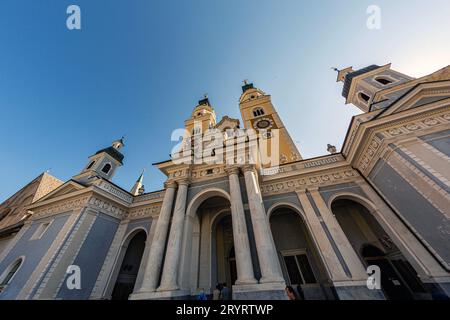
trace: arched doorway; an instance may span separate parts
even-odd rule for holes
[[[282,206],[277,208],[270,213],[270,224],[273,237],[286,283],[297,289],[300,299],[313,300],[333,299],[335,297],[327,285],[329,283],[327,275],[319,254],[303,220],[299,214],[291,208],[286,206]]]
[[[209,188],[199,192],[190,200],[186,210],[186,216],[183,234],[182,254],[180,262],[181,265],[180,270],[179,283],[182,290],[189,291],[191,295],[197,295],[201,289],[207,294],[211,294],[215,287],[218,281],[218,270],[219,264],[217,259],[216,230],[219,223],[224,216],[231,215],[230,195],[225,191],[219,188]]]
[[[216,263],[216,279],[212,279],[212,285],[226,283],[228,288],[232,288],[237,279],[236,258],[235,260],[234,243],[231,215],[228,214],[220,218],[212,232],[213,232],[213,241],[216,242],[212,244],[216,248],[213,252],[213,260],[215,257]]]
[[[143,229],[132,235],[132,237],[129,241],[123,260],[121,264],[119,273],[113,290],[111,300],[128,300],[129,295],[133,292],[142,258],[145,247],[146,237],[147,239],[146,233]]]
[[[358,202],[344,198],[340,198],[333,201],[331,205],[331,209],[337,220],[352,246],[359,256],[365,266],[376,265],[380,267],[381,275],[381,288],[388,299],[396,300],[403,299],[412,299],[416,298],[423,299],[426,291],[416,272],[368,209]]]

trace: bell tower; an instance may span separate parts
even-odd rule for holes
[[[98,151],[93,155],[89,157],[89,161],[79,174],[71,178],[82,183],[88,183],[92,181],[96,177],[101,177],[108,180],[111,180],[117,168],[123,165],[124,156],[119,150],[125,146],[122,138],[117,140],[113,141],[111,146]]]
[[[338,72],[337,78],[337,82],[343,82],[342,96],[346,99],[346,104],[352,104],[364,112],[369,112],[373,110],[374,105],[382,100],[386,101],[395,97],[389,93],[395,87],[406,82],[415,79],[392,69],[390,63],[383,66],[373,65],[357,70],[355,70],[351,67],[340,70],[333,68],[334,70]]]
[[[301,160],[302,158],[297,148],[274,107],[271,101],[271,96],[259,89],[254,87],[253,83],[249,83],[245,80],[242,89],[242,94],[239,102],[241,115],[246,129],[253,129],[257,132],[260,139],[277,139],[279,144],[279,163],[282,164]],[[276,141],[270,141],[273,143]]]
[[[216,125],[216,115],[214,110],[210,103],[208,96],[205,94],[203,99],[199,101],[197,106],[194,109],[190,118],[185,121],[185,127],[188,132],[192,135],[203,133],[210,128]]]

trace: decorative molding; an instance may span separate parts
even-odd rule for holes
[[[94,196],[89,199],[89,207],[116,218],[121,219],[122,219],[127,216],[127,211],[118,207],[117,204],[115,204],[95,196]]]
[[[164,197],[165,191],[166,190],[162,190],[160,191],[147,194],[140,195],[134,198],[133,203],[136,203],[148,201],[155,202],[162,201]]]
[[[359,159],[356,160],[357,167],[361,170],[362,173],[367,174],[371,171],[376,162],[372,160],[377,160],[384,149],[386,149],[387,143],[399,139],[418,135],[420,131],[427,129],[432,129],[444,125],[448,125],[450,122],[450,112],[447,110],[440,110],[430,114],[422,115],[398,121],[393,125],[390,123],[383,125],[374,129],[370,129],[368,134],[370,142],[365,145],[360,153]]]
[[[136,209],[132,209],[129,213],[127,217],[130,219],[137,219],[151,217],[158,216],[162,206],[162,204],[154,204],[156,205],[152,205],[145,207],[138,208]]]
[[[294,178],[268,183],[262,183],[261,188],[262,194],[265,196],[296,191],[300,189],[311,188],[342,183],[355,180],[359,176],[357,172],[349,167],[343,170],[341,168],[340,170],[311,174]]]
[[[58,202],[58,203],[46,206],[40,207],[34,210],[34,212],[30,220],[36,220],[45,217],[53,215],[71,211],[85,207],[88,203],[90,196],[85,196],[76,198],[71,200]]]

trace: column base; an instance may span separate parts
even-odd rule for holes
[[[160,292],[171,291],[175,291],[179,290],[179,287],[178,286],[162,287],[161,286],[155,291]]]
[[[287,300],[288,298],[285,289],[286,286],[283,280],[283,283],[246,284],[244,285],[232,285],[232,296],[233,300]]]
[[[190,299],[190,292],[187,290],[174,290],[172,291],[164,291],[144,292],[140,292],[134,293],[130,295],[129,300],[181,300]]]
[[[236,280],[235,285],[248,285],[257,284],[258,282],[257,280],[253,278],[254,279],[246,279],[240,280]]]
[[[281,284],[285,286],[286,284],[284,278],[280,277],[270,277],[272,278],[266,277],[267,278],[263,277],[259,280],[260,285],[261,284]]]

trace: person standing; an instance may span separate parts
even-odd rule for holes
[[[201,288],[199,293],[197,297],[197,300],[207,300],[207,298],[203,288]]]
[[[225,282],[221,285],[223,286],[221,292],[222,300],[230,300],[230,292],[229,288],[228,288],[226,283]]]
[[[214,290],[213,291],[213,300],[219,300],[221,295],[221,289],[220,284],[217,284]]]

